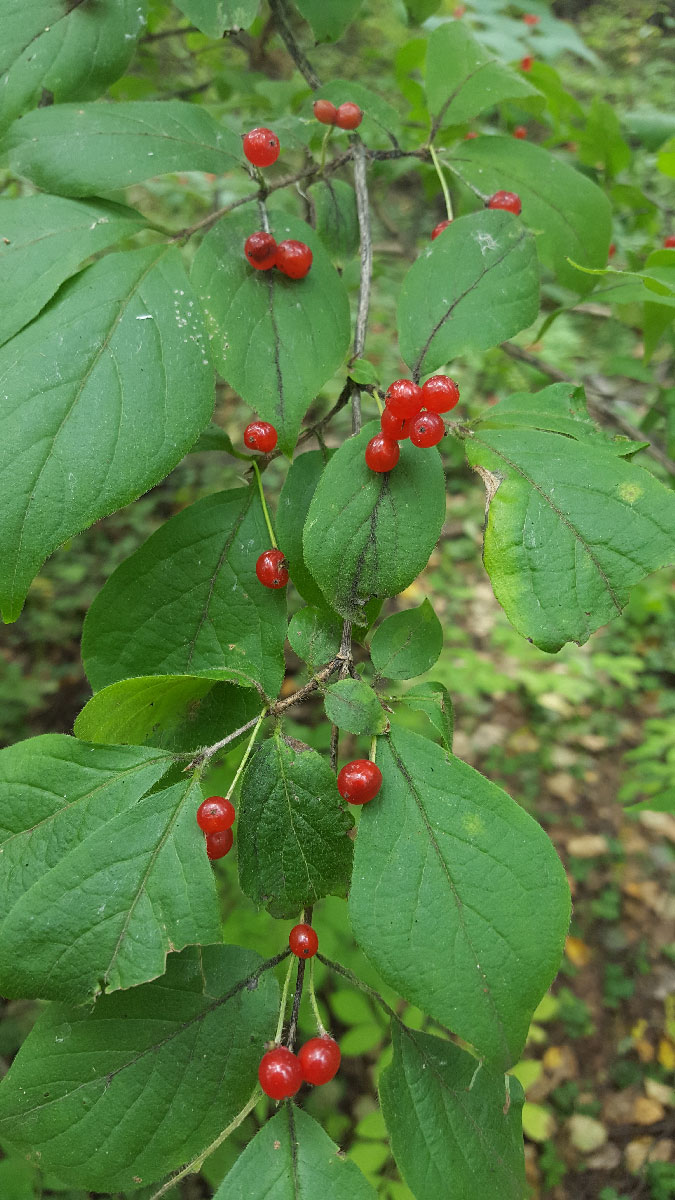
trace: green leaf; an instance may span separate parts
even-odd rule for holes
[[[12,127],[5,141],[12,170],[45,190],[74,197],[115,190],[169,172],[193,170],[222,174],[242,165],[241,140],[232,132],[216,121],[204,107],[178,100],[162,101],[153,100],[121,103],[66,104],[40,109],[26,116]]]
[[[620,457],[633,443],[610,442],[607,437],[590,431],[586,410],[577,415],[583,399],[578,391],[558,384],[529,397],[522,394],[499,406],[482,420],[465,444],[469,462],[481,474],[487,489],[488,511],[483,557],[495,594],[515,628],[545,651],[556,652],[567,640],[583,644],[593,631],[620,613],[627,601],[631,586],[672,558],[675,496],[648,472]],[[559,415],[567,396],[568,415]]]
[[[230,680],[249,686],[258,684],[270,696],[277,695],[284,675],[283,646],[286,634],[285,595],[260,585],[255,574],[255,561],[270,542],[257,489],[253,486],[212,494],[185,509],[162,526],[114,572],[93,603],[85,621],[82,646],[83,662],[94,691],[128,677],[172,674]]]
[[[369,386],[378,386],[380,382],[380,376],[375,366],[369,360],[358,358],[351,362],[349,369],[350,378],[359,384]]]
[[[441,0],[404,0],[405,6],[411,21],[420,24],[437,11],[441,4]]]
[[[344,181],[328,179],[316,182],[307,189],[312,211],[312,222],[326,250],[331,257],[343,263],[356,254],[359,248],[360,237],[355,193],[353,188]]]
[[[594,96],[589,109],[585,127],[577,136],[579,162],[597,170],[601,166],[613,177],[629,166],[632,158],[630,147],[622,136],[620,121],[613,106],[598,96]]]
[[[443,470],[439,453],[417,448],[408,441],[401,443],[400,461],[391,473],[372,473],[364,462],[367,442],[379,428],[379,423],[371,422],[358,436],[348,439],[334,455],[322,475],[309,508],[303,538],[306,563],[331,606],[344,617],[364,624],[363,606],[371,596],[394,596],[407,587],[425,566],[440,533],[445,515],[445,496]]]
[[[149,1183],[194,1157],[212,1142],[245,1104],[256,1083],[256,1072],[264,1042],[273,1033],[279,990],[271,973],[262,974],[254,988],[248,982],[262,964],[258,955],[235,946],[194,947],[169,958],[166,975],[156,981],[98,1001],[93,1011],[52,1003],[41,1016],[0,1086],[0,1138],[55,1174],[63,1183],[99,1192],[133,1191],[139,1183]]]
[[[370,648],[372,662],[378,674],[393,679],[406,679],[425,673],[437,660],[443,647],[443,629],[429,600],[425,599],[419,608],[395,613],[384,621],[375,632]]]
[[[445,749],[452,753],[454,725],[454,718],[452,700],[445,686],[433,680],[414,685],[400,699],[408,707],[416,711],[424,712],[428,717],[436,732],[440,734]]]
[[[440,24],[431,34],[428,41],[426,65],[426,88],[429,110],[435,127],[463,124],[487,109],[493,108],[504,100],[536,97],[540,94],[525,78],[494,57],[475,39],[461,20]]]
[[[5,293],[13,299],[0,313],[0,344],[4,343],[41,311],[62,283],[90,256],[133,234],[145,225],[144,218],[134,210],[101,201],[80,202],[46,195],[35,195],[16,199],[0,199],[0,265]]]
[[[91,742],[118,745],[151,745],[177,752],[191,751],[216,742],[240,727],[260,712],[262,706],[259,697],[249,689],[194,676],[157,675],[123,680],[106,687],[90,700],[75,721],[74,732],[78,738]]]
[[[375,1193],[355,1164],[349,1161],[312,1117],[292,1104],[287,1104],[272,1119],[268,1120],[242,1153],[214,1196],[214,1200],[253,1200],[263,1196],[268,1200],[315,1200],[321,1196],[335,1200],[375,1200]]]
[[[362,5],[362,0],[294,0],[295,5],[305,19],[310,24],[318,42],[326,41],[333,42],[339,39],[354,19]]]
[[[517,218],[506,212],[485,210],[456,219],[439,238],[430,243],[407,273],[402,286],[398,306],[398,329],[401,354],[414,373],[428,374],[458,355],[473,350],[487,349],[511,337],[534,321],[539,311],[539,270],[534,240]]]
[[[389,141],[393,141],[393,135],[399,133],[401,128],[401,118],[397,110],[389,101],[356,80],[334,79],[320,87],[314,94],[314,98],[326,98],[337,106],[348,100],[359,105],[363,114],[363,120],[359,128],[360,134],[369,142],[383,133]]]
[[[270,906],[276,916],[292,916],[300,909],[329,894],[345,896],[350,876],[353,845],[346,832],[354,825],[338,796],[335,776],[326,761],[317,753],[301,743],[287,740],[276,732],[254,754],[243,778],[238,823],[238,857],[241,888],[256,904]]]
[[[0,350],[0,399],[4,431],[0,452],[0,602],[6,622],[20,614],[29,584],[45,558],[71,536],[129,502],[161,480],[187,452],[210,417],[213,403],[213,376],[205,332],[176,248],[148,247],[140,250],[108,255],[65,285],[44,313]]]
[[[391,1139],[392,1153],[417,1200],[436,1200],[446,1193],[451,1180],[451,1194],[458,1197],[476,1196],[483,1200],[523,1200],[527,1192],[525,1179],[521,1119],[524,1094],[517,1080],[511,1079],[507,1094],[505,1076],[486,1067],[454,1043],[392,1023],[393,1060],[381,1076],[379,1087],[382,1109]]]
[[[478,1053],[497,1068],[506,1069],[520,1058],[532,1013],[558,969],[569,921],[570,905],[566,876],[553,846],[539,825],[498,787],[427,739],[396,727],[388,738],[379,738],[377,760],[384,777],[378,798],[364,808],[357,837],[350,897],[350,916],[355,937],[384,980],[404,997],[476,1047]]]
[[[501,136],[491,136],[460,143],[447,164],[460,178],[488,196],[500,189],[515,191],[522,199],[522,219],[537,235],[536,243],[540,259],[556,276],[559,281],[576,292],[587,292],[592,286],[592,281],[576,271],[567,261],[568,256],[583,266],[605,267],[611,236],[611,209],[607,197],[593,182],[569,165],[557,159],[547,150],[530,141]]]
[[[222,38],[226,30],[248,29],[255,18],[259,7],[259,0],[176,0],[177,6],[194,25],[207,36],[215,39]]]
[[[288,631],[288,640],[295,653],[313,669],[326,663],[337,654],[341,643],[342,625],[338,618],[323,610],[306,606],[295,614],[290,623]]]
[[[327,688],[324,697],[325,711],[330,722],[345,731],[355,734],[366,734],[373,735],[382,733],[387,726],[387,717],[374,690],[362,680],[350,678],[338,681]]]
[[[167,756],[141,748],[100,747],[53,734],[3,750],[0,801],[3,826],[2,885],[5,893],[0,938],[0,986],[4,996],[37,997],[82,1003],[105,991],[132,987],[164,973],[167,954],[191,943],[219,940],[220,924],[213,874],[194,815],[203,795],[193,777],[144,795],[171,763]]]
[[[193,283],[203,303],[210,329],[214,356],[220,373],[251,407],[277,427],[281,451],[291,454],[306,410],[324,383],[332,376],[345,358],[350,338],[350,317],[347,291],[326,253],[317,234],[306,223],[282,214],[271,216],[271,229],[278,242],[291,237],[309,244],[314,256],[311,272],[302,280],[291,280],[278,271],[257,271],[251,268],[242,252],[245,240],[259,225],[259,215],[252,213],[226,217],[212,229],[197,252],[192,273]]]
[[[660,172],[671,178],[675,178],[675,136],[667,141],[662,147],[657,159],[657,165]]]
[[[228,433],[213,421],[202,432],[196,442],[191,448],[191,453],[199,453],[207,451],[222,451],[250,462],[250,456],[236,450]]]
[[[2,95],[2,110],[0,114],[0,132],[4,131],[15,118],[47,97],[49,102],[58,104],[71,99],[92,99],[100,95],[110,83],[123,75],[136,49],[136,41],[145,23],[146,0],[97,0],[96,6],[67,3],[61,0],[4,0],[2,19],[2,44],[0,48],[0,91]]]
[[[326,464],[326,456],[320,449],[301,454],[292,462],[280,493],[276,516],[276,531],[279,545],[292,567],[292,583],[304,599],[314,607],[325,608],[326,602],[322,592],[305,564],[303,546],[303,530],[309,507]]]

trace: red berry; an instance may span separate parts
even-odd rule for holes
[[[258,1070],[258,1077],[262,1091],[271,1098],[277,1101],[293,1096],[299,1089],[303,1081],[302,1070],[298,1059],[287,1047],[278,1047],[267,1052],[261,1060]]]
[[[364,759],[358,759],[346,764],[339,773],[337,779],[337,785],[339,793],[349,804],[364,804],[372,800],[379,792],[382,782],[382,774],[379,768],[374,762]]]
[[[243,147],[244,153],[249,162],[258,167],[266,167],[272,165],[278,158],[280,151],[280,144],[277,135],[265,127],[258,127],[247,133],[243,139]]]
[[[514,137],[521,140],[526,139],[527,135],[527,129],[524,125],[519,125],[514,128],[513,133]]]
[[[411,419],[408,419],[396,416],[391,409],[386,407],[381,415],[381,428],[383,433],[389,438],[398,441],[407,439],[410,435]]]
[[[459,388],[456,382],[447,376],[437,375],[427,380],[422,387],[422,400],[425,407],[429,410],[436,413],[443,413],[449,411],[455,407],[459,400]]]
[[[523,15],[522,19],[525,24],[529,26],[535,26],[540,22],[540,17],[536,15],[527,13]]]
[[[211,796],[203,801],[197,809],[196,818],[199,828],[207,834],[217,833],[230,829],[235,819],[235,809],[229,799],[218,796]]]
[[[290,579],[283,552],[276,548],[270,548],[262,553],[257,560],[255,569],[258,580],[266,587],[274,589],[285,587]]]
[[[290,239],[280,243],[277,248],[276,265],[279,270],[291,279],[302,279],[307,275],[312,265],[313,257],[311,249],[305,244],[296,240]]]
[[[293,954],[299,958],[310,958],[314,956],[318,949],[318,937],[315,930],[309,924],[298,924],[291,929],[289,936],[289,945]]]
[[[428,448],[438,444],[445,435],[445,427],[442,417],[436,412],[431,411],[420,413],[413,422],[410,437],[411,442],[419,448]]]
[[[337,122],[337,115],[338,111],[335,105],[327,99],[320,99],[314,102],[313,109],[315,118],[320,122],[327,125],[335,125]]]
[[[534,60],[533,56],[527,55],[521,59],[520,64],[520,68],[525,72],[529,72],[533,66]]]
[[[375,472],[382,473],[389,471],[395,467],[400,457],[400,450],[398,442],[382,433],[373,436],[366,447],[365,456],[366,465]]]
[[[229,853],[233,844],[233,836],[231,828],[220,831],[206,834],[206,846],[208,858],[212,860],[220,859]]]
[[[616,245],[613,243],[611,243],[608,250],[608,259],[612,259],[616,252]],[[673,243],[675,246],[675,238]]]
[[[277,252],[277,244],[272,234],[264,231],[256,231],[245,240],[244,249],[245,255],[249,263],[257,270],[269,270],[275,265]]]
[[[277,432],[274,426],[267,422],[261,420],[257,420],[250,423],[246,428],[244,432],[243,439],[245,444],[249,449],[258,450],[264,453],[269,453],[275,448],[278,438]]]
[[[441,234],[452,222],[452,218],[450,218],[442,221],[435,226],[431,234],[431,240],[433,240]]]
[[[397,416],[408,418],[416,415],[422,406],[421,389],[417,384],[410,380],[400,379],[390,383],[385,396],[385,402],[388,408]]]
[[[339,1069],[341,1058],[341,1054],[338,1044],[326,1034],[322,1037],[312,1038],[302,1046],[298,1053],[298,1057],[304,1081],[314,1085],[322,1085],[333,1079]]]
[[[498,191],[487,200],[487,207],[490,209],[504,210],[509,211],[516,215],[520,214],[522,210],[522,204],[520,198],[517,194],[506,191]]]
[[[339,128],[346,130],[354,130],[361,124],[363,117],[363,113],[359,106],[352,102],[346,102],[337,107],[336,119],[336,123]]]
[[[666,237],[663,244],[665,248],[675,248],[675,234],[671,234]]]
[[[456,19],[460,19],[465,15],[466,11],[466,6],[460,3],[453,11],[453,15]]]
[[[468,131],[464,136],[464,140],[472,140],[478,138],[479,134],[475,131]]]

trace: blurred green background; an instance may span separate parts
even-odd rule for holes
[[[515,1069],[526,1090],[526,1156],[532,1196],[560,1200],[667,1200],[675,1195],[675,960],[673,879],[675,818],[666,811],[624,812],[624,805],[650,800],[657,809],[672,786],[675,766],[674,625],[673,575],[662,571],[637,588],[622,619],[552,658],[527,643],[511,628],[491,592],[480,558],[484,501],[481,483],[463,463],[460,447],[447,440],[448,506],[444,533],[423,576],[385,612],[430,597],[445,629],[444,653],[431,675],[448,686],[455,703],[455,752],[499,783],[543,823],[567,866],[574,899],[573,919],[561,975],[536,1015],[524,1061]],[[608,188],[615,210],[615,265],[636,269],[675,227],[671,181],[657,171],[657,155],[675,131],[673,99],[674,5],[630,0],[562,3],[527,7],[543,18],[540,32],[527,32],[520,7],[482,0],[467,7],[467,21],[508,61],[533,53],[532,80],[547,93],[549,110],[507,104],[474,125],[490,133],[525,124],[529,138],[553,147]],[[171,515],[205,494],[236,484],[241,464],[221,453],[190,454],[163,484],[131,506],[94,526],[56,553],[35,581],[22,618],[3,632],[0,650],[0,742],[6,744],[44,732],[68,732],[90,693],[78,656],[83,614],[113,569]],[[549,281],[544,287],[544,314],[566,309],[546,331],[534,327],[516,340],[528,353],[588,383],[598,415],[616,432],[616,417],[655,440],[666,457],[675,457],[674,335],[667,330],[647,362],[638,306],[611,306],[595,294],[580,305]],[[307,100],[307,90],[262,16],[250,32],[219,46],[197,33],[162,36],[187,24],[169,4],[152,2],[150,31],[128,75],[110,90],[119,99],[178,96],[207,102],[236,120],[239,107],[282,132]],[[303,1096],[303,1103],[366,1173],[384,1199],[403,1200],[412,1196],[395,1171],[376,1101],[377,1077],[389,1058],[387,1024],[367,998],[329,980],[320,966],[316,975],[326,1023],[342,1045],[343,1067],[332,1084]],[[434,171],[398,161],[373,167],[375,276],[366,354],[385,383],[402,371],[394,334],[396,300],[403,275],[444,211]],[[314,51],[322,75],[361,80],[393,101],[414,130],[419,26],[407,27],[404,3],[370,0],[341,43]],[[133,189],[133,200],[164,227],[181,228],[227,202],[238,184],[196,174],[166,177]],[[497,349],[452,365],[462,389],[461,416],[472,416],[508,393],[549,383],[546,373]],[[225,939],[273,955],[286,941],[287,926],[257,912],[237,888],[234,853],[219,865]],[[397,998],[376,977],[349,937],[344,901],[327,900],[314,910],[323,951],[373,982],[392,1004]],[[171,1194],[175,1200],[208,1196],[267,1112],[263,1104],[203,1168]],[[33,1200],[41,1196],[85,1200],[16,1159],[0,1159],[1,1200]],[[33,1003],[5,1002],[0,1025],[0,1072],[5,1071],[40,1008]],[[324,751],[330,732],[318,699],[294,711],[285,730]],[[215,418],[239,445],[245,417],[230,390],[220,386]],[[216,767],[208,784],[225,795],[240,749]],[[287,467],[277,459],[264,475],[273,506]],[[302,664],[289,653],[288,693],[304,681]],[[273,200],[304,214],[305,197],[290,191]],[[341,413],[327,439],[331,446],[348,434],[348,417]],[[354,298],[358,284],[358,261],[349,259],[342,270]],[[346,736],[341,743],[341,762],[368,747]],[[636,460],[667,481],[666,467],[643,453]],[[338,397],[338,381],[317,400],[316,416]],[[0,171],[2,194],[19,195],[23,187]],[[422,1026],[422,1014],[400,1005],[408,1024]],[[311,1016],[303,1007],[300,1033],[313,1034]],[[364,395],[364,417],[375,416],[374,402]],[[446,2],[435,16],[451,15],[456,6]],[[303,602],[289,588],[292,611]],[[467,198],[453,192],[458,211]]]

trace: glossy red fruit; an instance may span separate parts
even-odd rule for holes
[[[307,275],[311,267],[313,259],[312,251],[306,244],[296,240],[290,239],[279,243],[277,250],[276,265],[279,270],[291,279],[302,279]]]
[[[267,422],[261,420],[257,420],[250,423],[245,429],[243,439],[246,446],[250,449],[257,450],[263,453],[270,453],[277,445],[278,435],[274,426]]]
[[[264,231],[256,231],[246,239],[244,246],[245,255],[249,263],[257,270],[268,270],[275,266],[277,251],[277,244],[272,234]]]
[[[429,411],[421,413],[413,422],[410,435],[411,442],[419,448],[427,448],[437,445],[445,435],[445,426],[442,418],[438,412]]]
[[[289,935],[289,946],[293,954],[299,958],[310,958],[314,956],[318,949],[318,937],[313,927],[307,924],[302,923],[293,927]]]
[[[276,1047],[265,1054],[261,1060],[258,1070],[258,1077],[261,1088],[266,1095],[275,1100],[280,1100],[293,1096],[299,1089],[303,1081],[303,1073],[298,1059],[287,1047]]]
[[[230,829],[235,819],[235,808],[227,797],[211,796],[203,801],[197,809],[196,818],[199,828],[207,834],[220,832]]]
[[[216,860],[221,858],[228,854],[232,847],[233,843],[233,836],[231,828],[222,831],[206,834],[206,847],[209,860]]]
[[[665,248],[675,248],[675,234],[671,234],[666,237],[663,244]]]
[[[327,125],[335,125],[337,122],[337,110],[336,106],[326,99],[320,99],[314,102],[313,109],[315,118],[320,122]]]
[[[402,418],[395,415],[390,408],[386,407],[381,415],[381,427],[383,434],[387,437],[396,441],[401,441],[406,439],[410,436],[411,419]]]
[[[440,222],[436,225],[432,231],[431,236],[431,240],[433,240],[437,237],[448,227],[452,224],[452,219],[448,218]]]
[[[341,1054],[338,1044],[328,1035],[312,1038],[302,1046],[298,1053],[298,1057],[304,1081],[317,1086],[323,1085],[333,1079],[339,1069],[341,1058]]]
[[[523,15],[522,19],[525,24],[532,27],[537,25],[540,21],[540,17],[537,15],[527,13]]]
[[[608,250],[608,259],[612,259],[616,252],[616,245],[613,243],[611,243]],[[675,238],[673,243],[675,245]]]
[[[349,804],[365,804],[372,800],[379,792],[382,782],[382,774],[379,768],[374,762],[364,759],[357,759],[345,765],[338,774],[337,785],[339,793]]]
[[[363,113],[359,106],[352,102],[346,102],[337,107],[336,119],[336,123],[339,128],[346,130],[354,130],[361,124],[363,117]]]
[[[385,397],[385,402],[388,408],[397,416],[408,418],[416,415],[422,406],[421,388],[411,380],[400,379],[394,381],[389,385]]]
[[[487,208],[492,209],[509,211],[516,215],[520,214],[522,210],[522,204],[520,198],[517,194],[506,191],[498,191],[490,197],[487,203]]]
[[[366,448],[365,455],[366,465],[372,470],[378,473],[382,473],[392,470],[398,462],[400,454],[399,442],[381,433],[374,436],[369,442]]]
[[[513,132],[513,136],[518,139],[522,140],[527,138],[527,129],[524,125],[519,125],[514,128]]]
[[[479,134],[475,131],[468,131],[464,136],[464,140],[472,140],[478,138]]]
[[[533,56],[527,55],[521,59],[520,64],[520,68],[525,72],[529,72],[533,66],[534,60]]]
[[[460,395],[459,388],[456,382],[447,376],[436,375],[427,380],[422,387],[422,398],[424,406],[429,410],[439,414],[449,411],[455,407],[459,400]]]
[[[285,587],[289,580],[289,574],[282,551],[276,548],[270,548],[261,554],[256,563],[256,575],[261,584],[269,588],[276,589]]]
[[[249,162],[258,167],[266,167],[271,165],[279,158],[280,144],[277,135],[269,129],[264,127],[257,127],[246,134],[243,139],[243,151]]]

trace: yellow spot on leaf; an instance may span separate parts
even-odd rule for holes
[[[643,488],[639,485],[635,483],[623,482],[618,489],[618,493],[620,498],[627,503],[632,504],[643,494]]]

